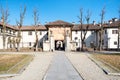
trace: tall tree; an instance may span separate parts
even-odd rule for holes
[[[3,34],[3,49],[5,49],[6,43],[5,45],[6,41],[6,33],[5,35],[6,31],[6,25],[8,22],[9,12],[8,8],[4,9],[1,5],[0,12],[1,10],[1,17],[2,21],[1,21],[3,25],[3,30],[2,28]]]
[[[102,9],[100,14],[101,20],[100,26],[99,37],[100,38],[99,41],[99,50],[101,51],[103,48],[103,42],[104,44],[103,40],[104,42],[103,34],[104,36],[103,32],[104,32],[103,28],[103,24],[105,16],[105,7],[102,8],[104,9]]]
[[[36,37],[35,46],[35,50],[38,51],[38,39],[37,28],[39,25],[39,14],[37,9],[35,8],[34,7],[33,13],[34,21],[35,33]]]
[[[82,38],[83,32],[82,34],[83,24],[83,8],[81,8],[80,11],[80,16],[78,16],[80,24],[80,28],[81,32],[80,36],[81,40],[81,52],[83,49],[83,42]]]
[[[87,32],[88,26],[89,28],[89,23],[91,14],[89,10],[87,11],[87,15],[85,17],[86,22],[87,20],[87,25],[84,29],[83,26],[83,18],[84,20],[83,15],[83,8],[81,8],[80,11],[80,16],[78,16],[78,17],[80,21],[80,25],[81,35],[80,34],[81,42],[81,51],[83,51],[83,48],[85,43],[85,39]]]
[[[26,11],[26,7],[25,5],[23,9],[21,6],[20,11],[20,16],[19,21],[16,21],[19,31],[18,29],[17,40],[17,42],[16,40],[17,44],[17,51],[20,51],[20,47],[21,35],[21,28],[23,25],[23,23]]]
[[[118,15],[118,19],[119,23],[118,28],[118,44],[117,47],[119,51],[120,39],[120,8],[119,6]]]

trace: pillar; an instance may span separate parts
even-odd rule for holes
[[[70,51],[70,38],[68,34],[66,35],[65,44],[65,51]]]
[[[54,36],[52,35],[50,35],[50,51],[54,51]]]

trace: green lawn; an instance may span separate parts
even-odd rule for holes
[[[32,55],[18,54],[0,54],[0,74],[2,74],[9,73],[7,74],[12,73],[17,73],[30,62],[33,58],[33,56]]]
[[[104,62],[115,67],[120,70],[120,55],[114,54],[93,54],[92,56],[96,59],[100,61]]]

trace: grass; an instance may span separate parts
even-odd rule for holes
[[[0,54],[0,74],[2,74],[9,73],[7,74],[12,73],[17,73],[27,64],[31,61],[33,57],[31,56],[33,55],[19,54]]]
[[[116,54],[93,54],[93,57],[98,60],[102,62],[104,62],[118,69],[119,71],[120,69],[120,55]]]

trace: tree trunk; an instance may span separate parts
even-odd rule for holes
[[[5,33],[3,33],[3,50],[5,50],[5,44],[6,40]]]
[[[38,51],[38,44],[36,42],[35,50]]]
[[[36,41],[35,50],[38,51],[38,36],[36,31]]]
[[[7,45],[5,45],[6,41],[6,37],[5,33],[6,29],[4,23],[3,24],[3,50],[5,50],[5,46]]]
[[[17,43],[17,51],[20,51],[20,43]]]
[[[103,50],[102,49],[102,33],[100,29],[99,36],[99,51]]]
[[[81,43],[82,41],[81,47],[81,51],[83,51],[84,41],[82,38]]]
[[[17,51],[20,51],[20,47],[21,35],[21,30],[19,28],[17,39]]]
[[[83,48],[83,46],[82,35],[82,30],[81,32],[81,52]]]
[[[118,45],[117,46],[119,52],[120,39],[120,27],[118,27]]]

